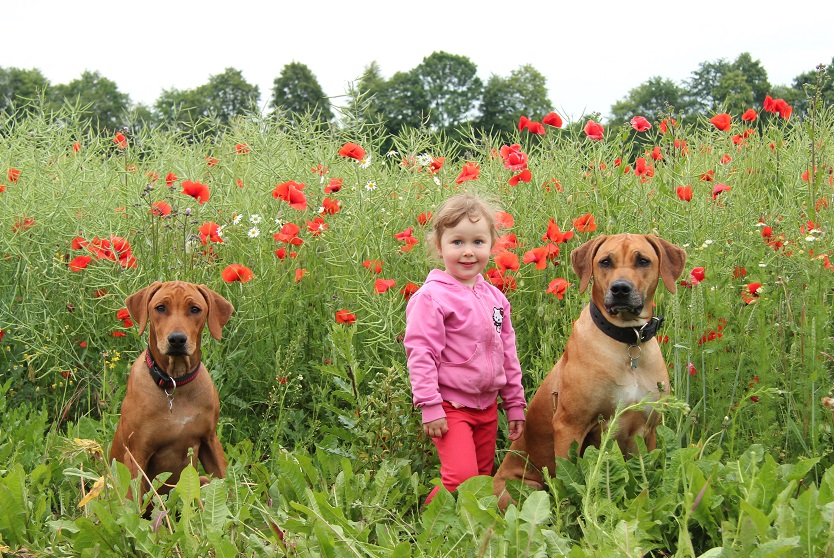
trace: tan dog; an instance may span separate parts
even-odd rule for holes
[[[676,292],[676,280],[683,270],[686,258],[684,250],[660,238],[646,235],[622,234],[594,238],[571,252],[571,263],[580,280],[579,292],[584,292],[593,276],[591,300],[574,324],[563,354],[539,387],[529,405],[524,433],[511,446],[494,478],[494,488],[502,510],[513,500],[505,489],[506,479],[519,479],[538,489],[543,488],[542,470],[546,468],[552,476],[556,467],[555,456],[567,458],[570,445],[577,440],[581,452],[590,445],[599,446],[602,426],[598,418],[611,419],[618,405],[629,406],[647,398],[654,401],[669,393],[669,376],[657,342],[653,336],[660,320],[653,316],[653,298],[660,278],[671,292]],[[650,451],[656,444],[655,430],[660,416],[648,406],[645,411],[627,411],[619,421],[615,439],[626,456],[636,451],[635,436],[642,435]]]
[[[234,309],[227,300],[204,285],[196,285],[180,281],[155,282],[125,299],[127,308],[142,334],[147,326],[149,330],[149,346],[132,364],[126,392],[109,457],[124,463],[135,478],[142,470],[150,480],[163,471],[172,473],[166,482],[169,486],[176,483],[183,469],[189,464],[196,467],[198,458],[206,473],[218,477],[225,477],[227,461],[216,432],[219,415],[219,399],[217,391],[201,359],[201,335],[205,325],[215,339],[221,339],[221,329],[228,321]],[[150,488],[146,480],[142,482],[142,494]],[[189,458],[189,450],[193,450],[194,459]]]

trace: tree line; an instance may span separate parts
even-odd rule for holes
[[[471,133],[512,133],[522,115],[538,120],[554,110],[547,91],[546,77],[531,65],[523,65],[504,76],[492,74],[485,83],[477,75],[477,67],[468,57],[439,51],[425,57],[418,66],[385,78],[376,62],[369,63],[359,81],[349,84],[348,92],[336,101],[326,96],[314,73],[304,64],[296,61],[285,65],[273,84],[268,110],[281,112],[290,122],[303,118],[323,124],[338,124],[337,112],[349,113],[351,118],[380,125],[392,137],[406,128],[422,128],[456,137]],[[37,110],[56,112],[67,105],[99,132],[129,128],[178,128],[194,134],[228,126],[235,117],[259,110],[260,88],[247,82],[239,69],[228,68],[222,73],[210,76],[207,83],[193,89],[165,89],[151,106],[132,102],[128,94],[119,91],[116,83],[97,72],[86,71],[68,84],[51,84],[39,69],[0,68],[0,117],[13,118]],[[796,76],[790,85],[770,85],[765,68],[747,52],[733,60],[721,59],[703,62],[681,84],[657,75],[633,89],[611,107],[608,125],[619,125],[638,114],[654,120],[669,115],[689,116],[722,112],[743,113],[747,108],[760,107],[767,94],[786,100],[799,118],[809,110],[807,87],[821,85],[821,97],[825,105],[834,105],[834,64],[812,68]]]

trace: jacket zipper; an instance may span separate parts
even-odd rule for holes
[[[482,315],[487,323],[490,333],[487,339],[486,356],[487,364],[489,375],[489,381],[486,387],[487,389],[491,389],[494,384],[495,374],[493,367],[491,355],[494,346],[492,331],[494,327],[489,318],[489,313],[487,308],[485,307],[483,299],[474,287],[473,287],[472,291],[483,313]],[[478,409],[482,411],[483,407],[482,402],[483,389],[478,396]]]

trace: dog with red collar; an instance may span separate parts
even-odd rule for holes
[[[189,464],[196,467],[198,459],[207,474],[219,478],[225,478],[227,463],[224,451],[216,433],[220,404],[218,393],[201,359],[201,336],[206,325],[213,338],[220,340],[223,326],[227,323],[234,309],[230,302],[204,285],[197,285],[181,281],[155,282],[126,298],[125,304],[141,335],[147,327],[149,333],[148,348],[133,362],[127,382],[127,389],[109,456],[126,465],[133,477],[143,474],[141,497],[150,487],[149,480],[164,472],[171,474],[161,492],[166,492],[177,482],[182,471]]]

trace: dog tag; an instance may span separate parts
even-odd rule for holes
[[[174,395],[176,388],[176,383],[172,378],[171,380],[174,385],[171,392],[169,393],[167,389],[165,390],[164,391],[168,400],[169,404],[169,412],[172,413],[173,411],[172,406],[173,408]]]
[[[628,349],[628,354],[630,359],[631,371],[636,370],[638,364],[638,360],[642,352],[642,348],[637,345],[630,345]]]

